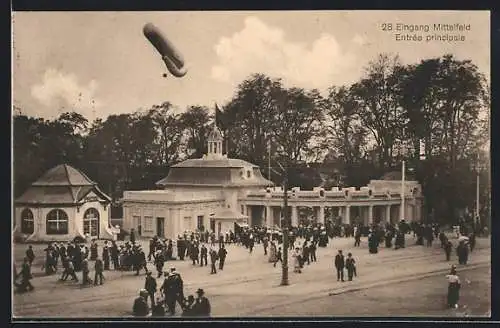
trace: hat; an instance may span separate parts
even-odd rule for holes
[[[147,271],[146,273],[148,276],[152,274],[152,271]]]
[[[176,270],[176,268],[175,267],[171,267],[170,270],[171,272],[175,272]]]
[[[204,294],[204,290],[200,288],[195,292],[199,295],[203,295]]]
[[[147,290],[145,289],[140,289],[139,294],[141,296],[147,295],[149,294]]]

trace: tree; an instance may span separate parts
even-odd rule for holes
[[[295,164],[303,160],[303,157],[310,148],[310,142],[312,138],[319,135],[322,131],[321,126],[324,114],[323,115],[322,99],[317,90],[308,91],[298,88],[276,90],[278,91],[275,95],[274,118],[271,133],[277,145],[279,158],[286,158],[287,162]]]
[[[207,138],[209,130],[209,125],[210,117],[208,108],[203,106],[190,106],[180,117],[181,126],[184,128],[187,140],[187,148],[192,152],[188,155],[192,158],[201,158],[207,151]]]
[[[360,109],[356,100],[349,89],[345,87],[338,88],[332,87],[329,91],[327,102],[325,131],[326,129],[328,143],[331,151],[328,155],[331,161],[333,156],[341,166],[343,175],[347,177],[346,185],[354,185],[353,177],[358,176],[360,172],[356,172],[355,168],[360,167],[361,163],[365,157],[367,129],[362,125],[362,121],[360,115]]]
[[[157,146],[157,154],[156,159],[158,164],[162,166],[169,166],[177,162],[181,158],[183,143],[183,131],[185,127],[182,123],[180,115],[173,113],[173,106],[170,102],[165,102],[160,105],[154,105],[149,111],[147,115],[151,119],[157,134],[155,142]]]
[[[274,102],[273,96],[277,90],[281,89],[281,81],[278,79],[272,79],[262,74],[254,74],[238,85],[235,96],[231,100],[225,107],[225,122],[231,122],[231,124],[227,129],[230,143],[229,148],[231,149],[234,156],[244,159],[263,167],[267,158],[268,136],[272,129],[273,120]]]
[[[376,60],[369,63],[366,75],[360,82],[356,83],[352,86],[352,92],[360,108],[360,116],[364,126],[369,130],[375,142],[380,149],[379,158],[379,167],[391,167],[393,152],[397,138],[401,136],[401,132],[403,127],[401,109],[399,105],[399,69],[401,65],[397,56],[390,57],[388,54],[381,54]]]

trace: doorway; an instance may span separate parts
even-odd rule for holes
[[[156,220],[156,235],[159,237],[164,238],[165,234],[164,227],[165,229],[165,218],[161,217],[157,217]]]
[[[210,231],[215,233],[215,223],[216,223],[214,218],[210,218]]]

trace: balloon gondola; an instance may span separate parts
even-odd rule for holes
[[[184,76],[187,72],[187,71],[183,57],[179,51],[174,47],[173,43],[164,36],[158,28],[151,23],[147,23],[143,28],[144,35],[148,40],[155,48],[161,56],[169,72],[174,76],[179,78]],[[167,77],[167,73],[163,73],[163,77]]]

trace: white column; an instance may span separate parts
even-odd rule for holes
[[[319,223],[324,224],[325,224],[325,210],[324,206],[320,206],[319,209]]]
[[[344,224],[349,224],[350,220],[350,205],[349,205],[345,207],[345,211],[343,219],[344,219]]]
[[[298,215],[297,206],[291,206],[291,222],[292,226],[297,226],[298,224]]]
[[[368,225],[374,224],[373,223],[373,205],[369,205],[368,210]]]
[[[386,222],[390,223],[391,221],[391,205],[387,205],[386,208],[385,212],[386,216]]]
[[[273,224],[272,207],[268,205],[267,207],[266,205],[266,223],[267,227],[271,227]]]

